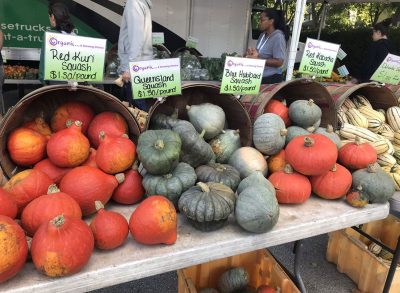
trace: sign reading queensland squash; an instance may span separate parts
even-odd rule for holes
[[[340,45],[323,41],[307,38],[304,51],[299,68],[299,72],[309,74],[315,76],[330,77],[339,51]]]
[[[231,57],[226,57],[221,86],[220,93],[241,94],[258,94],[263,74],[265,64],[265,60],[247,58]]]
[[[169,58],[171,59],[148,60],[146,61],[130,62],[130,72],[133,95],[134,99],[138,99],[169,96],[181,94],[181,85],[180,62],[180,58]]]
[[[400,56],[397,56],[392,54],[388,54],[381,64],[372,76],[371,79],[372,80],[384,83],[387,83],[396,85],[400,83]]]
[[[106,43],[106,39],[101,39],[54,33],[50,32],[45,32],[45,47],[44,80],[54,80],[63,81],[67,80],[78,81],[102,81],[103,77]]]

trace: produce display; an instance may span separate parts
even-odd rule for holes
[[[31,68],[27,66],[15,65],[4,65],[4,70],[5,78],[8,79],[37,79],[38,77],[38,71],[40,71],[36,68]]]

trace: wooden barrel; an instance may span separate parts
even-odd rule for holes
[[[87,103],[97,113],[108,111],[117,112],[123,116],[127,122],[129,127],[129,136],[135,143],[140,133],[139,125],[131,111],[117,98],[110,94],[93,87],[83,86],[78,86],[73,88],[69,85],[55,85],[40,88],[28,94],[24,97],[6,113],[0,125],[0,132],[1,156],[0,165],[8,179],[18,172],[22,171],[24,168],[16,165],[10,158],[7,149],[7,137],[10,132],[22,124],[35,118],[41,114],[43,114],[45,120],[49,123],[52,115],[57,107],[68,101],[79,101]]]
[[[268,103],[272,99],[285,100],[288,106],[293,102],[297,100],[303,99],[307,100],[312,99],[322,110],[321,126],[325,126],[329,124],[336,128],[337,124],[337,119],[334,104],[329,94],[323,85],[311,79],[297,79],[288,81],[277,84],[267,85],[263,87],[258,95],[243,95],[240,99],[247,110],[253,122],[261,115],[263,114]]]
[[[242,146],[250,146],[252,143],[252,124],[249,116],[246,110],[238,99],[232,95],[228,94],[220,94],[220,83],[205,81],[203,82],[197,81],[185,82],[182,85],[182,95],[170,96],[165,99],[165,101],[158,101],[150,109],[146,126],[146,129],[150,129],[150,121],[152,116],[156,113],[162,113],[168,115],[174,114],[175,109],[178,109],[178,118],[181,119],[188,120],[186,105],[196,105],[204,103],[211,103],[219,106],[225,111],[227,122],[229,129],[239,129],[240,131],[241,142]]]
[[[335,108],[339,109],[345,99],[352,96],[357,95],[361,95],[368,99],[374,109],[383,109],[385,110],[393,106],[397,106],[397,100],[395,96],[392,91],[388,88],[378,83],[374,82],[369,82],[355,85],[353,84],[339,84],[329,83],[323,84],[332,97],[335,104]]]

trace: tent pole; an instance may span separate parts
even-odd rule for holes
[[[318,34],[317,39],[320,40],[320,39],[322,28],[325,22],[327,11],[327,2],[324,2],[323,4],[323,8],[321,9],[323,9],[321,17],[321,20],[319,26]]]
[[[296,7],[292,36],[291,41],[289,49],[287,69],[286,76],[286,81],[291,80],[293,75],[293,71],[297,50],[298,44],[300,36],[301,29],[304,17],[304,14],[307,0],[297,0],[296,3]]]

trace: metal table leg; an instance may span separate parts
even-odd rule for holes
[[[297,286],[302,293],[306,293],[307,292],[300,274],[300,262],[301,254],[303,246],[303,241],[301,240],[299,240],[295,242],[294,247],[295,260],[294,263],[294,269],[295,281]]]
[[[397,265],[400,259],[400,238],[399,236],[397,243],[396,248],[394,252],[393,258],[391,264],[385,283],[384,290],[383,288],[383,293],[388,293],[390,289],[394,276],[394,275],[396,271]]]

